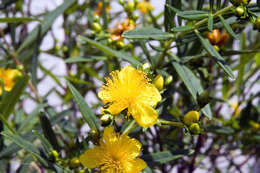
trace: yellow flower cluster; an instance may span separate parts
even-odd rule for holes
[[[11,91],[15,84],[15,78],[20,75],[21,75],[20,71],[16,69],[8,69],[10,68],[6,69],[0,68],[0,79],[4,84],[4,90],[9,91]],[[2,86],[0,90],[0,95],[2,95]]]
[[[115,133],[113,127],[106,127],[104,131],[103,137],[100,141],[99,145],[93,148],[86,151],[80,157],[80,161],[82,165],[89,169],[98,168],[100,172],[105,173],[138,173],[142,171],[146,167],[146,163],[142,159],[138,158],[140,154],[141,147],[141,143],[135,139],[131,139],[126,135],[122,135]]]
[[[152,11],[153,10],[153,6],[151,6],[150,2],[148,2],[144,0],[145,1],[140,2],[137,4],[137,8],[141,13],[145,14],[149,11]]]
[[[103,110],[113,114],[111,115],[116,115],[126,109],[128,110],[127,116],[132,115],[139,125],[143,127],[149,127],[153,125],[157,122],[158,114],[153,107],[156,106],[159,101],[161,101],[161,96],[157,88],[152,84],[151,84],[149,79],[145,73],[130,66],[127,66],[122,69],[118,71],[111,72],[111,78],[106,78],[106,84],[103,85],[101,90],[98,94],[99,98],[104,102],[104,104],[109,106]]]

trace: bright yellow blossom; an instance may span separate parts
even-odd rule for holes
[[[100,172],[105,173],[138,173],[142,171],[146,167],[146,163],[142,159],[138,158],[140,154],[141,147],[141,143],[137,140],[130,137],[126,135],[120,135],[119,133],[115,133],[113,127],[106,127],[104,130],[103,139],[100,140],[100,144],[91,149],[85,151],[85,153],[80,156],[80,162],[87,168],[91,169],[98,168]]]
[[[97,10],[94,12],[94,16],[101,16],[102,15],[103,5],[103,4],[100,0],[97,5]],[[106,11],[107,13],[111,10],[111,6],[108,4],[106,7]]]
[[[122,69],[118,71],[111,72],[112,78],[106,78],[106,84],[103,85],[101,90],[98,94],[99,98],[104,102],[104,104],[108,106],[105,110],[114,115],[118,114],[125,109],[128,109],[128,116],[132,115],[139,125],[143,127],[148,127],[153,125],[157,122],[158,114],[153,107],[156,106],[159,101],[161,101],[161,96],[158,90],[154,85],[149,82],[151,81],[147,78],[147,74],[130,66],[127,66]]]
[[[19,70],[15,69],[6,69],[0,68],[0,79],[4,84],[4,90],[9,91],[11,91],[15,84],[15,80],[14,80],[17,76],[21,75],[20,74]],[[0,91],[0,95],[2,95],[2,88],[0,87],[1,88]]]
[[[145,1],[139,2],[138,1],[137,8],[138,10],[139,8],[139,11],[143,13],[144,14],[145,14],[149,11],[152,11],[153,10],[153,6],[151,6],[150,2],[148,2],[144,0]]]

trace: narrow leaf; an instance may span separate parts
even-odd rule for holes
[[[105,53],[111,56],[114,56],[118,58],[121,58],[131,63],[135,66],[141,65],[142,64],[138,61],[134,59],[130,56],[129,57],[126,53],[122,52],[116,51],[104,45],[102,45],[102,44],[95,41],[82,36],[80,36],[81,40],[83,40],[83,41],[88,43],[96,47]]]
[[[210,13],[208,17],[208,27],[209,31],[212,31],[213,29],[213,15]]]
[[[224,59],[210,43],[209,41],[204,39],[199,33],[196,29],[195,32],[195,33],[199,39],[201,43],[208,53],[212,56],[213,56],[214,59],[217,63],[226,73],[231,79],[234,79],[235,77],[233,74],[232,70],[226,63]]]
[[[164,32],[156,28],[150,27],[141,27],[143,28],[139,28],[132,30],[126,31],[123,33],[123,37],[130,39],[145,39],[164,40],[169,39],[173,37],[173,34],[166,32]]]
[[[0,23],[14,23],[23,22],[38,21],[43,22],[39,19],[32,18],[26,17],[9,17],[5,18],[0,18]]]
[[[236,39],[238,39],[237,35],[236,35],[231,27],[220,14],[219,17],[221,21],[221,23],[222,23],[224,27],[230,35]]]
[[[88,124],[90,128],[98,130],[99,128],[95,114],[92,111],[84,99],[76,89],[73,85],[68,82],[67,83],[72,94],[76,102],[83,117],[83,118]]]

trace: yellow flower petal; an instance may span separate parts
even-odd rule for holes
[[[124,173],[126,172],[127,173],[139,173],[146,167],[147,167],[146,163],[141,159],[139,158],[137,159],[136,159],[130,162],[126,162],[124,165]]]
[[[95,148],[87,150],[86,152],[85,150],[85,153],[81,155],[79,159],[83,166],[84,166],[90,169],[99,167],[99,166],[103,164],[103,153],[101,149],[100,151],[100,147],[95,147]]]
[[[156,111],[150,106],[146,104],[140,103],[139,104],[135,104],[130,106],[129,111],[130,113],[140,126],[145,127],[149,127],[153,125],[157,122],[158,115]]]
[[[157,88],[152,84],[148,84],[147,87],[144,88],[143,92],[138,96],[138,100],[143,103],[146,104],[153,106],[156,106],[159,101],[160,103],[161,99],[162,99],[160,94]]]
[[[129,152],[124,153],[128,155],[128,158],[134,159],[140,155],[140,152],[142,144],[138,141],[136,139],[132,139],[128,136],[126,135],[122,135],[120,139],[121,147],[123,150],[128,151],[132,151],[128,153]]]
[[[118,140],[118,138],[115,132],[114,131],[113,127],[106,127],[104,130],[104,132],[103,136],[106,143],[113,143]]]

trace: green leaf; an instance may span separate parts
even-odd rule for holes
[[[208,17],[208,27],[209,31],[212,31],[213,29],[213,14],[210,13]]]
[[[40,162],[46,166],[48,165],[44,159],[40,156],[40,153],[38,149],[31,143],[26,140],[25,140],[21,137],[19,135],[13,134],[9,132],[5,131],[7,132],[2,132],[2,135],[9,139],[9,140],[13,142],[17,145],[25,150],[37,158]]]
[[[235,34],[231,27],[220,14],[219,17],[221,21],[221,23],[222,23],[224,27],[227,31],[233,38],[238,39],[237,35]]]
[[[87,58],[81,57],[71,57],[65,60],[65,63],[72,63],[87,62],[91,62],[96,61],[105,60],[108,58],[104,56],[92,56]]]
[[[32,18],[26,17],[9,17],[5,18],[0,18],[0,23],[14,23],[23,22],[38,21],[43,22],[39,19]]]
[[[111,56],[114,56],[121,59],[121,58],[131,63],[135,66],[141,65],[141,63],[130,56],[129,57],[126,53],[122,52],[116,51],[102,44],[95,41],[82,36],[80,36],[81,40],[90,44],[96,47],[105,53]]]
[[[4,95],[2,101],[0,105],[0,112],[4,115],[5,119],[8,119],[9,115],[11,114],[13,110],[15,105],[18,101],[26,86],[27,86],[28,78],[29,80],[28,76],[24,76],[18,80],[12,90]]]
[[[231,79],[235,79],[235,75],[234,77],[232,70],[226,63],[224,59],[210,43],[210,42],[202,37],[196,29],[195,32],[195,33],[199,39],[201,43],[208,53],[212,56],[213,56],[214,59],[217,63],[226,73]]]
[[[165,40],[169,39],[173,37],[173,34],[166,32],[164,32],[156,28],[150,27],[141,27],[143,28],[139,28],[132,30],[126,31],[123,33],[123,37],[130,39],[144,39],[151,40],[149,39],[160,40]]]
[[[175,61],[172,61],[172,64],[178,74],[183,81],[188,90],[191,94],[194,100],[197,101],[197,95],[203,93],[203,91],[204,91],[200,82],[198,78],[194,75],[192,71],[184,65],[180,63],[179,64],[180,60],[176,55],[170,53],[170,57]],[[202,109],[202,111],[210,120],[212,117],[212,113],[209,104]]]
[[[168,151],[153,153],[148,155],[144,155],[142,158],[145,160],[148,165],[148,166],[153,167],[156,165],[160,165],[174,160],[178,159],[191,154],[195,151],[192,150],[179,150],[175,151],[172,151],[174,152]]]
[[[83,118],[88,124],[91,129],[95,129],[98,130],[99,128],[98,122],[95,115],[90,108],[84,99],[76,89],[73,85],[68,82],[67,83],[72,94],[76,102],[83,117]]]
[[[65,2],[54,10],[50,12],[48,12],[46,16],[44,18],[44,22],[38,25],[41,25],[41,29],[42,29],[41,33],[41,37],[43,37],[51,27],[56,18],[60,15],[65,12],[65,10],[69,8],[74,2],[76,0],[65,0]],[[19,53],[20,52],[25,48],[31,45],[37,38],[39,28],[38,26],[32,31],[31,31],[30,35],[27,36],[25,40],[19,48],[17,52]]]
[[[12,143],[3,150],[0,153],[0,160],[4,157],[8,156],[19,151],[20,147],[19,147],[14,143]],[[71,114],[71,112],[70,110],[67,110],[63,111],[57,114],[50,119],[53,124],[56,124],[60,122],[63,118],[69,114]],[[32,132],[28,132],[27,134],[23,135],[22,136],[23,139],[27,141],[32,142],[35,138],[35,137]],[[41,132],[42,131],[40,125],[38,124],[34,129],[38,131],[39,132]]]
[[[186,25],[188,26],[181,26],[172,28],[171,31],[175,32],[179,32],[190,31],[194,29],[194,27],[190,26]]]
[[[55,150],[60,151],[60,147],[57,140],[56,136],[52,128],[51,122],[50,121],[48,117],[43,113],[41,113],[40,116],[40,121],[43,132],[43,133],[45,137],[50,143]]]

